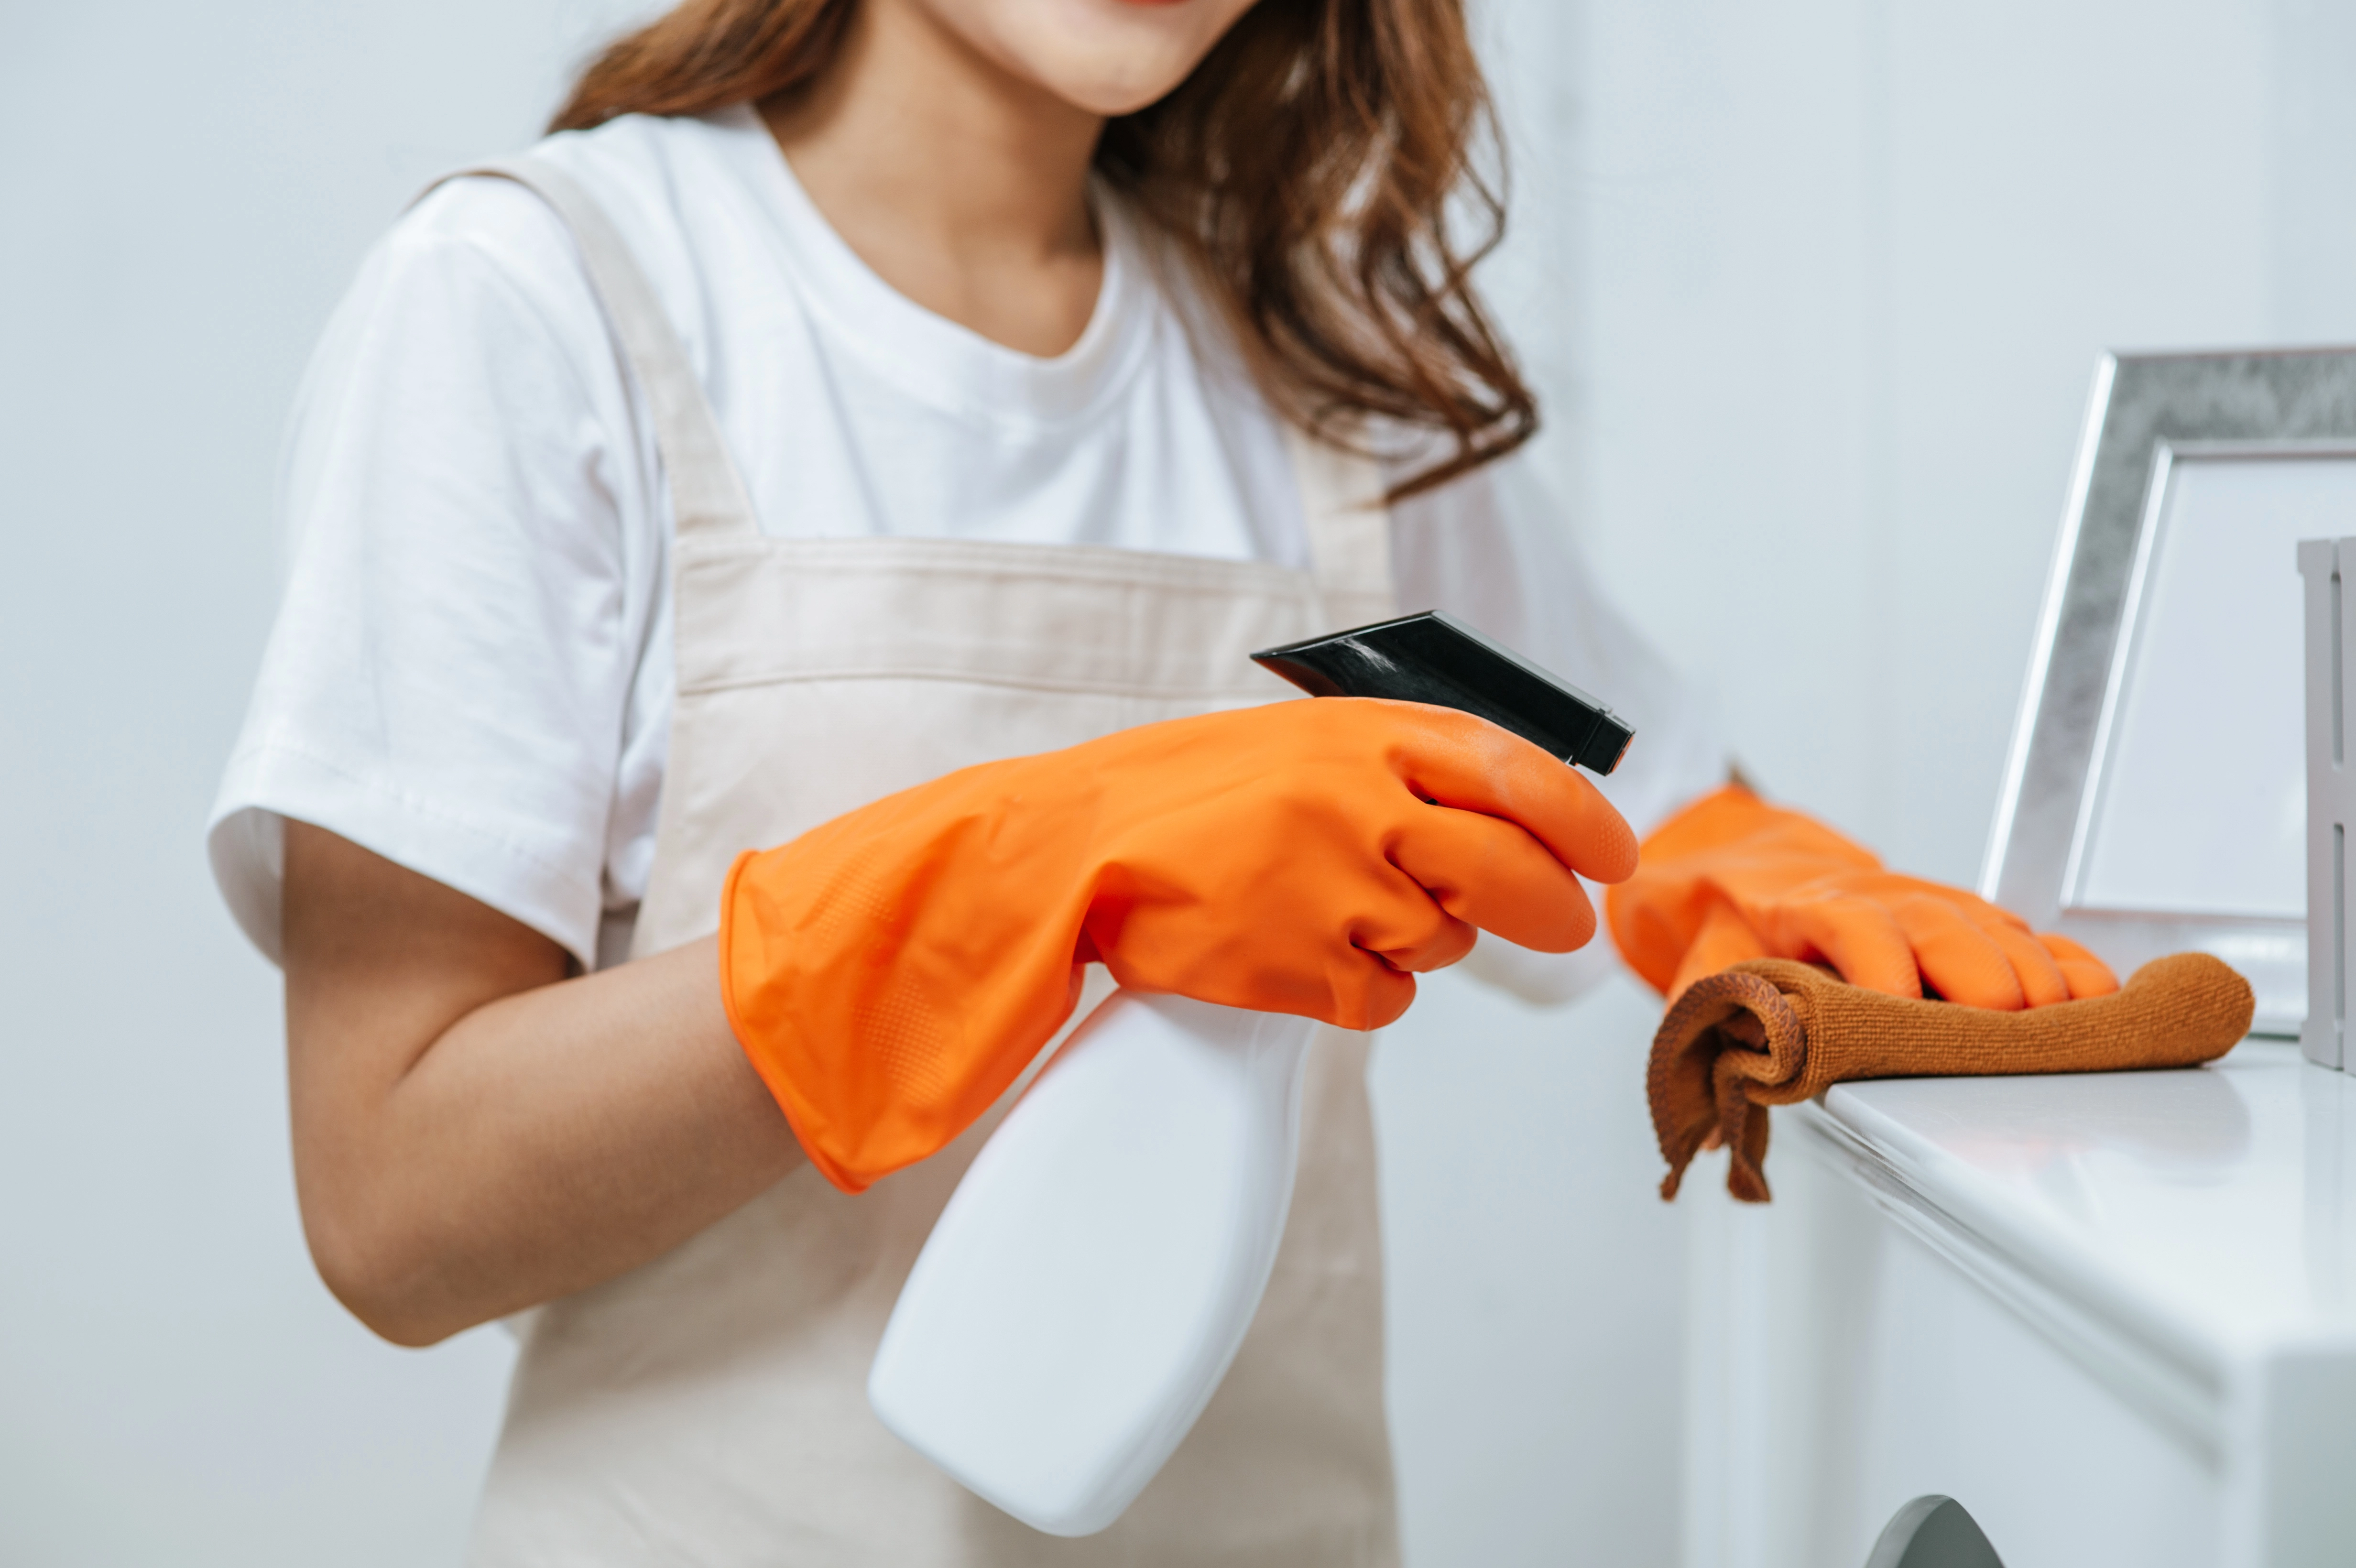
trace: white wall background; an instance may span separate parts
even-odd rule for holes
[[[378,1345],[324,1296],[300,1247],[284,1146],[274,976],[244,948],[212,899],[197,836],[275,598],[272,485],[278,424],[312,339],[367,242],[433,171],[525,141],[578,53],[633,0],[415,0],[407,6],[131,3],[12,8],[0,67],[0,1561],[15,1566],[450,1563],[495,1419],[507,1351],[495,1332],[415,1355]],[[1491,286],[1550,403],[1541,459],[1608,581],[1685,667],[1715,689],[1738,751],[1772,788],[1836,816],[1915,869],[1969,878],[1990,810],[2090,368],[2098,348],[2356,338],[2356,0],[1995,0],[1975,6],[1898,6],[1886,0],[1483,0],[1479,16],[1515,144],[1516,229]],[[1377,1068],[1393,1272],[1394,1411],[1410,1555],[1417,1563],[1663,1565],[1676,1560],[1680,1257],[1676,1216],[1656,1204],[1639,1085],[1649,1011],[1631,987],[1550,1016],[1444,983],[1387,1043]]]

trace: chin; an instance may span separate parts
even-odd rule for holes
[[[930,0],[932,5],[977,44],[1006,65],[1076,107],[1108,117],[1132,112],[1162,98],[1178,86],[1243,14],[1253,0]]]

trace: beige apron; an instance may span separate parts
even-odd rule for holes
[[[1382,1378],[1381,1280],[1365,1037],[1323,1029],[1311,1061],[1299,1184],[1273,1280],[1243,1349],[1194,1431],[1138,1502],[1106,1533],[1073,1541],[1034,1534],[946,1479],[880,1426],[863,1395],[871,1359],[905,1274],[996,1114],[942,1153],[851,1198],[806,1168],[664,1257],[530,1314],[471,1551],[475,1564],[1394,1564],[1398,1556]],[[485,168],[533,187],[569,221],[622,347],[649,400],[673,504],[678,688],[651,880],[637,920],[634,957],[712,933],[723,871],[739,849],[781,843],[841,813],[969,763],[1068,746],[1123,727],[1277,699],[1290,690],[1248,663],[1248,651],[1390,613],[1387,527],[1369,464],[1296,443],[1317,571],[1098,548],[897,539],[804,540],[763,536],[680,342],[618,235],[584,190],[544,165]]]

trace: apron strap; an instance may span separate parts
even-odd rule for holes
[[[677,332],[619,231],[595,200],[573,178],[538,159],[498,160],[444,175],[426,190],[462,176],[492,176],[514,181],[540,196],[568,225],[622,352],[648,401],[680,537],[752,537],[759,531],[748,493],[726,448],[720,427]]]
[[[1288,422],[1284,428],[1306,519],[1312,571],[1326,620],[1335,631],[1388,619],[1398,613],[1391,560],[1390,519],[1381,466],[1373,459],[1321,441]]]

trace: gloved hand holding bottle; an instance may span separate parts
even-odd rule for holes
[[[1644,841],[1640,869],[1609,894],[1607,911],[1614,940],[1630,966],[1673,1002],[1692,982],[1749,958],[1773,957],[1824,960],[1853,985],[1900,996],[1921,997],[1928,987],[1948,1001],[2008,1011],[2109,993],[2119,985],[2104,964],[2066,936],[2034,933],[2019,918],[1965,891],[1890,872],[1873,853],[1808,816],[1771,805],[1738,784],[1714,793],[1671,817]]]
[[[1123,987],[1367,1029],[1395,1020],[1413,999],[1413,973],[1444,966],[1469,953],[1478,928],[1540,951],[1569,951],[1592,938],[1597,917],[1577,877],[1617,882],[1636,869],[1635,836],[1592,784],[1555,756],[1485,720],[1432,706],[1361,699],[1319,699],[1141,726],[1063,751],[969,767],[845,815],[782,847],[739,858],[723,891],[720,963],[730,1022],[816,1165],[838,1186],[853,1191],[942,1147],[998,1099],[1072,1011],[1083,964],[1101,959]]]

